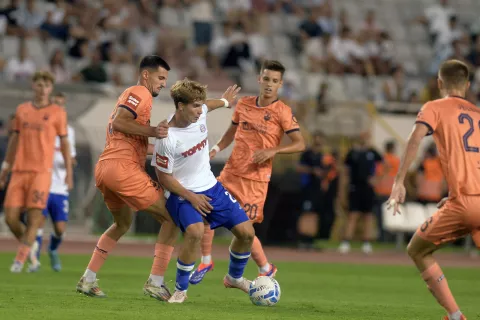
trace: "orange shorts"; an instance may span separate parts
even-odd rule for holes
[[[454,241],[471,233],[475,242],[480,249],[480,197],[476,196],[470,196],[462,195],[456,198],[447,200],[443,207],[438,210],[433,216],[429,218],[417,229],[417,233],[425,240],[438,245]]]
[[[243,207],[250,220],[254,223],[262,223],[264,216],[264,206],[268,189],[268,182],[257,181],[240,177],[225,171],[222,171],[219,177],[217,178],[222,184]]]
[[[118,210],[127,205],[136,211],[146,209],[163,197],[163,191],[157,183],[153,181],[143,168],[134,162],[110,159],[98,162],[95,168],[95,175],[96,185],[103,195],[105,203],[109,210]]]
[[[5,208],[12,208],[44,209],[46,206],[49,194],[51,179],[51,172],[36,173],[34,172],[13,172],[8,186],[5,198]]]

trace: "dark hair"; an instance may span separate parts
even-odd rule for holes
[[[261,70],[261,72],[266,69],[267,70],[276,71],[280,72],[282,77],[283,77],[284,74],[286,70],[282,63],[276,60],[265,60],[262,65]]]
[[[439,74],[440,79],[443,81],[446,90],[454,89],[458,89],[464,86],[469,80],[469,69],[467,65],[463,62],[458,60],[448,60],[442,63],[440,67]]]
[[[158,69],[156,68],[161,67],[164,69],[168,71],[170,71],[170,67],[166,61],[162,58],[160,56],[154,55],[149,55],[144,57],[143,57],[140,63],[139,70],[141,71],[145,69]]]
[[[385,143],[385,148],[386,152],[391,152],[389,153],[393,152],[396,146],[396,142],[394,140],[390,140]]]

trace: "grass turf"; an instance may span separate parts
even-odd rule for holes
[[[151,258],[110,257],[99,275],[101,288],[109,295],[107,299],[97,299],[81,296],[75,292],[75,286],[88,262],[89,256],[63,255],[63,272],[55,273],[49,268],[47,255],[42,257],[42,270],[36,274],[11,274],[7,270],[15,254],[0,253],[0,264],[4,270],[0,273],[0,319],[43,319],[95,319],[110,320],[151,318],[156,319],[270,319],[378,319],[386,320],[440,319],[444,312],[429,294],[419,275],[413,267],[296,263],[279,263],[278,281],[283,292],[278,305],[270,308],[253,306],[246,295],[239,290],[225,289],[222,282],[228,263],[223,261],[216,261],[216,269],[206,277],[202,283],[189,289],[189,300],[182,305],[170,305],[142,295],[142,288],[150,270]],[[444,268],[450,285],[464,313],[471,319],[480,319],[480,305],[477,298],[480,294],[480,279],[476,269],[466,269]],[[251,279],[257,273],[254,265],[250,261],[245,275]],[[172,261],[166,279],[174,280],[176,266]],[[168,285],[173,288],[173,281]]]

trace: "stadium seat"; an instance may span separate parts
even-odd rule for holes
[[[347,92],[348,97],[353,100],[366,100],[367,98],[367,92],[365,82],[363,77],[362,76],[354,75],[348,75],[347,77],[346,75],[344,81]]]
[[[323,74],[319,73],[311,73],[307,74],[306,86],[307,90],[307,96],[311,98],[315,98],[318,95],[320,86],[322,82],[326,81],[326,77]]]
[[[292,45],[290,40],[287,36],[283,35],[274,35],[272,38],[272,44],[275,52],[282,52],[287,54],[291,54],[292,50]]]
[[[9,36],[7,36],[3,38],[2,45],[2,56],[8,59],[14,57],[18,55],[19,40],[15,37]]]
[[[330,98],[337,101],[343,101],[348,100],[348,98],[345,91],[345,86],[343,81],[343,77],[331,75],[327,77],[327,82],[329,87],[328,91],[329,93],[329,98]]]
[[[426,210],[426,217],[430,217],[431,216],[437,211],[438,211],[437,205],[435,204],[427,204],[426,207],[425,212]]]
[[[403,227],[406,223],[406,215],[405,217],[406,211],[405,206],[401,205],[399,209],[401,213],[402,214],[398,214],[394,215],[392,209],[388,210],[387,208],[387,204],[383,202],[382,206],[383,224],[384,229],[390,232],[394,233],[398,232],[402,232],[404,231],[404,227]]]

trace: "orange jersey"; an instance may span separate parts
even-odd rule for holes
[[[125,108],[133,114],[136,122],[143,125],[149,125],[152,105],[152,96],[146,87],[137,85],[127,88],[120,96],[110,118],[107,129],[106,142],[104,150],[100,156],[99,161],[110,159],[122,159],[134,162],[144,167],[147,155],[148,141],[148,137],[133,135],[127,135],[117,131],[113,130],[112,122],[117,112],[118,108]]]
[[[394,154],[389,153],[385,153],[383,158],[383,162],[377,164],[376,169],[376,175],[378,178],[375,184],[375,190],[377,194],[389,196],[391,192],[395,177],[399,169],[400,161],[399,157]]]
[[[13,169],[13,171],[22,172],[34,172],[41,173],[51,171],[55,149],[55,141],[57,136],[67,136],[67,117],[65,109],[55,104],[51,104],[47,107],[39,108],[35,107],[31,101],[18,105],[15,115],[13,126],[13,130],[18,132],[18,142]]]
[[[418,113],[416,123],[424,123],[429,129],[429,134],[433,134],[439,154],[440,161],[442,170],[449,187],[450,197],[454,198],[460,195],[480,195],[480,109],[465,99],[458,97],[449,97],[426,103]]]
[[[238,126],[234,140],[235,144],[232,153],[226,163],[224,170],[235,175],[252,180],[269,182],[272,170],[273,158],[261,164],[257,164],[253,163],[253,155],[255,151],[279,146],[284,134],[299,130],[299,126],[294,116],[290,107],[278,100],[265,107],[258,107],[257,102],[258,97],[253,96],[241,98],[237,104],[232,119],[232,123]]]

